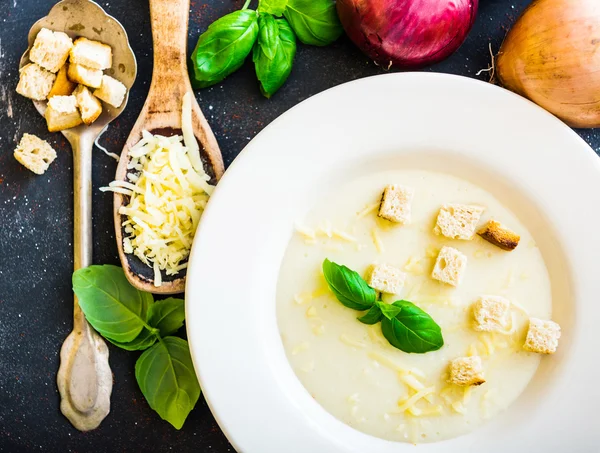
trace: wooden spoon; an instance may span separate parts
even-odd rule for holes
[[[191,0],[150,0],[150,8],[154,55],[154,64],[152,80],[148,96],[139,117],[132,130],[122,152],[116,175],[117,180],[127,180],[127,165],[129,161],[129,149],[141,140],[143,129],[155,134],[169,136],[181,134],[182,99],[185,93],[192,92],[187,66],[188,18]],[[130,283],[140,290],[160,294],[171,294],[183,292],[185,284],[185,272],[172,276],[162,275],[162,286],[154,287],[154,271],[132,254],[125,254],[123,248],[123,229],[122,224],[125,219],[119,212],[119,208],[128,201],[126,196],[114,193],[114,221],[119,254],[124,271]],[[202,157],[206,172],[213,177],[213,182],[219,179],[224,171],[224,167],[220,150],[213,133],[196,100],[192,95],[192,116],[194,133],[201,147]]]

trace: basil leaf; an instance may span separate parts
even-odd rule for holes
[[[377,298],[377,294],[360,276],[357,272],[353,271],[345,266],[334,263],[327,259],[323,263],[323,270],[326,281],[336,297],[342,304],[349,308],[360,311],[369,310],[375,303]]]
[[[440,326],[425,312],[415,305],[407,301],[396,301],[392,305],[400,308],[400,312],[394,317],[390,319],[384,317],[381,322],[382,332],[391,345],[405,352],[412,353],[424,353],[440,349],[444,344]]]
[[[258,12],[267,13],[271,14],[275,16],[279,16],[283,15],[283,13],[287,4],[288,0],[259,0]]]
[[[172,298],[168,298],[156,302],[150,306],[148,314],[149,321],[148,322],[151,326],[158,329],[161,337],[164,337],[172,334],[178,331],[183,325],[185,317],[185,305],[183,299]]]
[[[390,304],[383,302],[378,301],[376,304],[380,310],[384,317],[390,320],[394,318],[401,312],[402,308],[394,304]]]
[[[151,348],[145,351],[136,362],[135,375],[139,386],[150,407],[158,413],[161,418],[169,422],[177,429],[181,429],[189,413],[194,407],[200,395],[201,390],[195,374],[187,342],[179,338],[169,336],[161,340]]]
[[[73,290],[79,301],[79,305],[92,327],[107,339],[121,343],[131,342],[139,335],[146,324],[148,310],[153,301],[152,294],[142,292],[132,287],[126,278],[122,268],[110,265],[93,265],[75,271],[72,278]]]
[[[257,76],[260,83],[261,92],[265,97],[269,98],[285,83],[291,72],[296,50],[296,43],[294,34],[288,22],[284,19],[275,19],[269,15],[261,15],[259,22],[260,29],[258,41],[254,48],[253,59]]]
[[[258,15],[255,10],[243,9],[224,16],[214,22],[208,27],[207,31],[200,36],[191,58],[194,78],[193,85],[198,88],[204,88],[220,82],[241,67],[252,49],[258,34]]]
[[[335,3],[333,0],[289,0],[283,14],[290,23],[292,28],[300,41],[306,44],[320,46],[324,46],[330,44],[339,38],[344,31],[337,15]]]
[[[144,328],[138,336],[133,340],[129,342],[124,343],[113,340],[107,338],[107,340],[117,347],[127,350],[131,351],[140,350],[145,350],[152,346],[156,342],[158,338],[158,329],[154,329],[151,331],[146,328]]]
[[[365,315],[357,318],[360,322],[369,325],[375,324],[381,320],[383,315],[378,305],[379,304],[374,304]]]

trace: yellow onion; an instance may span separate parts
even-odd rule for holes
[[[524,12],[505,38],[496,60],[496,73],[500,83],[505,87],[528,98],[560,118],[572,127],[600,127],[600,0],[535,0]]]

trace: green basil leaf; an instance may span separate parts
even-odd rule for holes
[[[273,16],[269,14],[260,14],[258,21],[259,29],[257,41],[254,47],[254,58],[256,58],[256,53],[260,54],[262,52],[270,61],[274,58],[277,52],[277,48],[279,44],[279,28]]]
[[[283,13],[286,7],[288,0],[259,0],[258,12],[267,13],[271,14],[275,16],[279,16],[283,15]]]
[[[113,340],[107,338],[107,340],[117,347],[127,350],[132,351],[141,350],[145,350],[152,346],[158,339],[158,329],[154,329],[151,331],[146,328],[144,328],[138,336],[133,340],[129,342],[124,343]]]
[[[168,298],[156,302],[150,306],[148,314],[149,324],[153,327],[158,329],[161,337],[164,337],[172,334],[178,331],[183,325],[185,317],[185,305],[183,299],[172,298]]]
[[[444,344],[440,326],[425,312],[415,305],[407,301],[396,301],[392,305],[397,307],[401,310],[394,318],[390,319],[384,317],[381,322],[382,332],[391,345],[405,352],[412,353],[424,353],[440,349]]]
[[[284,15],[290,23],[292,28],[301,42],[312,45],[323,46],[330,44],[339,38],[344,31],[338,17],[334,0],[288,0]]]
[[[357,318],[360,322],[366,324],[371,325],[375,324],[381,320],[383,316],[382,312],[378,305],[379,304],[374,304],[365,315]]]
[[[258,80],[259,80],[261,91],[265,97],[269,98],[284,84],[292,70],[292,66],[296,51],[296,43],[294,34],[288,22],[284,19],[275,19],[269,15],[264,15],[259,18],[260,31],[258,41],[254,48],[253,59]]]
[[[206,32],[201,35],[191,56],[194,78],[194,87],[204,88],[220,82],[241,67],[252,49],[258,34],[258,15],[255,10],[243,9],[231,13],[218,19],[209,26]]]
[[[384,317],[390,320],[394,318],[401,312],[402,308],[396,305],[378,301],[376,304],[380,310]]]
[[[135,375],[139,386],[150,407],[156,411],[162,419],[166,420],[177,429],[181,429],[189,413],[194,407],[200,395],[201,390],[195,374],[187,342],[180,338],[168,336],[161,340],[151,348],[145,351],[136,362]]]
[[[72,278],[73,290],[78,299],[80,306],[88,321],[96,331],[106,338],[116,342],[123,343],[131,342],[139,335],[146,324],[148,310],[154,299],[151,294],[139,291],[130,285],[121,267],[109,265],[93,265],[75,271]]]
[[[377,295],[376,291],[367,285],[357,272],[353,271],[345,266],[334,263],[327,259],[323,263],[323,270],[326,281],[336,297],[342,304],[349,308],[360,311],[369,310],[375,303],[377,299]]]

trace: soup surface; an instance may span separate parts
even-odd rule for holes
[[[447,174],[417,170],[395,170],[365,175],[339,187],[332,193],[324,195],[305,219],[300,219],[282,262],[277,291],[277,316],[281,336],[289,362],[306,389],[326,410],[350,426],[369,434],[394,441],[431,442],[454,437],[471,431],[508,406],[520,395],[536,372],[540,356],[522,350],[529,316],[550,319],[552,310],[550,281],[541,253],[524,225],[490,193],[466,181]],[[328,289],[320,269],[325,258],[347,266],[363,275],[372,264],[390,264],[408,274],[400,294],[383,296],[383,301],[408,300],[425,310],[441,327],[445,344],[440,350],[421,354],[408,354],[391,346],[382,334],[380,324],[365,325],[355,319],[363,313],[344,307]],[[492,217],[521,235],[521,241],[514,251],[506,252],[476,236],[470,241],[448,239],[432,233],[440,206],[446,203],[476,204],[485,207],[480,225]],[[512,328],[505,333],[484,333],[473,330],[471,305],[482,295],[503,296],[511,301]],[[404,227],[376,217],[382,192],[387,184],[399,184],[415,188],[411,223]],[[431,272],[439,249],[444,245],[453,246],[468,257],[466,272],[460,285],[455,288],[432,279]],[[486,382],[478,387],[460,387],[447,382],[449,360],[477,354],[482,358]]]

